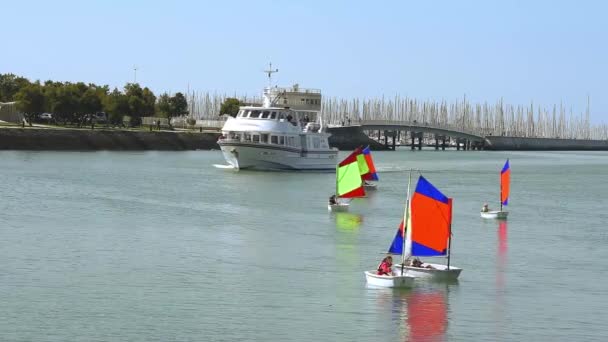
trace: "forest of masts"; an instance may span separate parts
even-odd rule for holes
[[[406,97],[396,96],[392,98],[356,99],[325,98],[322,103],[323,122],[336,125],[347,124],[349,118],[352,124],[358,124],[359,120],[387,120],[411,122],[461,130],[481,135],[502,135],[506,136],[603,140],[608,138],[608,124],[591,125],[589,117],[589,98],[585,112],[578,114],[573,113],[572,108],[568,109],[561,104],[546,108],[535,106],[532,102],[528,105],[513,105],[503,103],[502,99],[495,103],[471,103],[465,98],[452,102],[427,100],[423,101]],[[221,104],[227,96],[210,92],[199,93],[193,92],[188,95],[189,111],[196,119],[217,120]],[[262,103],[261,97],[233,96],[238,98],[245,103]]]

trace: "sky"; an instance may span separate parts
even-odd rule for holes
[[[368,98],[399,95],[427,99],[455,101],[464,97],[472,101],[493,103],[502,97],[505,103],[552,107],[561,102],[576,113],[585,111],[589,95],[592,123],[608,123],[608,20],[608,1],[448,1],[229,1],[144,1],[140,0],[40,1],[21,0],[1,2],[0,73],[14,73],[34,80],[81,81],[120,87],[134,80],[134,65],[137,69],[137,81],[158,93],[191,90],[257,96],[268,83],[263,71],[271,61],[279,71],[274,77],[274,84],[287,86],[297,83],[304,87],[322,89],[324,96]]]

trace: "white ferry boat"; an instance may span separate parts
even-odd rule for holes
[[[218,141],[225,159],[233,168],[240,169],[273,170],[335,170],[338,152],[337,148],[330,148],[328,139],[331,134],[324,132],[323,122],[320,114],[321,106],[321,91],[316,89],[302,89],[297,84],[289,88],[273,87],[268,87],[264,89],[262,106],[241,106],[235,118],[229,117],[222,129],[222,135]]]

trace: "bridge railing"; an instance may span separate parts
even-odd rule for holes
[[[475,136],[482,137],[486,135],[484,132],[478,131],[474,131],[462,128],[457,125],[437,125],[424,122],[410,121],[377,120],[361,120],[353,125],[362,126],[394,126],[406,126],[431,129],[452,131]]]

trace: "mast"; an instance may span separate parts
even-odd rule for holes
[[[268,75],[269,87],[270,88],[272,88],[272,75],[273,73],[277,73],[279,71],[277,67],[277,69],[273,69],[272,67],[272,63],[270,61],[268,70],[264,70],[264,72]]]
[[[405,208],[404,213],[404,220],[402,244],[402,254],[401,271],[401,275],[403,275],[405,262],[406,258],[405,256],[406,252],[405,250],[406,242],[406,235],[408,231],[409,208],[410,196],[411,179],[412,169],[410,169],[410,172],[408,182],[407,195]]]
[[[501,213],[503,211],[502,196],[502,176],[500,172],[499,174],[500,180],[499,184],[500,189],[499,196],[500,209]]]
[[[449,271],[450,267],[451,245],[451,238],[452,234],[451,230],[452,226],[452,200],[451,198],[447,201],[449,201],[449,210],[450,210],[448,230],[448,242],[447,261],[447,268]]]

